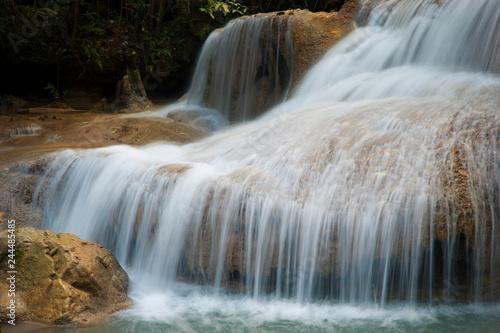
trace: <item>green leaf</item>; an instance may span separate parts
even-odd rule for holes
[[[86,57],[90,59],[91,58],[91,54],[89,49],[87,45],[83,45],[83,49],[86,56],[88,56]]]
[[[44,88],[45,90],[49,90],[53,91],[55,90],[55,86],[51,83],[48,83]]]

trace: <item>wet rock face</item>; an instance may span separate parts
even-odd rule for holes
[[[17,273],[15,282],[16,296],[16,320],[32,320],[43,323],[60,325],[73,324],[84,325],[94,323],[117,311],[123,310],[131,306],[131,301],[127,296],[129,280],[127,275],[111,252],[100,245],[82,240],[72,234],[61,234],[29,228],[16,229],[16,247],[15,256]],[[5,283],[7,276],[9,255],[7,251],[8,231],[0,231],[0,301],[0,320],[8,320],[6,306],[10,301],[8,294],[9,286]]]
[[[293,67],[292,91],[297,85],[308,70],[339,41],[353,30],[353,18],[358,7],[358,0],[351,0],[346,2],[338,12],[322,12],[314,13],[304,10],[298,10],[291,12],[289,16],[293,23],[294,64]]]
[[[42,206],[44,201],[44,188],[37,193],[37,189],[40,185],[42,181],[42,177],[50,163],[50,156],[28,162],[24,162],[20,164],[9,167],[2,164],[3,170],[0,174],[0,212],[4,213],[4,219],[16,217],[16,227],[41,227],[44,221],[41,211],[37,209],[36,205]],[[7,223],[0,224],[0,230],[7,229]],[[5,157],[5,151],[3,156]]]
[[[293,10],[246,16],[230,22],[225,28],[213,33],[202,50],[188,98],[189,103],[217,110],[231,122],[237,122],[252,119],[265,112],[288,96],[298,84],[304,75],[332,46],[348,34],[353,29],[352,20],[358,0],[351,0],[346,3],[339,12],[310,12],[306,10]]]

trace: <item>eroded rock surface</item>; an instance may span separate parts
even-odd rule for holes
[[[15,262],[17,272],[15,281],[16,297],[16,320],[31,320],[44,323],[61,325],[70,324],[86,325],[94,323],[117,311],[123,310],[131,306],[132,302],[127,296],[129,281],[128,276],[110,251],[97,244],[85,241],[71,234],[63,234],[29,228],[15,229],[16,241]],[[4,320],[8,319],[6,306],[9,302],[8,293],[9,287],[6,283],[8,267],[8,231],[0,231],[0,319]]]
[[[293,15],[289,15],[290,19],[293,20],[294,66],[294,72],[292,82],[292,89],[298,84],[308,70],[339,41],[353,30],[353,20],[358,4],[358,0],[351,0],[346,3],[340,11],[327,13],[323,12],[314,13],[306,10],[297,10],[293,11]]]
[[[123,113],[133,113],[142,111],[151,104],[147,96],[146,91],[143,85],[139,71],[127,69],[127,74],[118,82],[116,92],[115,100],[112,105],[112,109],[116,112]]]

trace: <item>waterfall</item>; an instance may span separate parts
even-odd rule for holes
[[[293,47],[291,35],[291,23],[286,16],[277,16],[255,15],[231,21],[227,26],[212,33],[204,44],[197,62],[191,85],[187,95],[187,100],[166,108],[162,113],[175,117],[184,119],[189,118],[194,126],[200,126],[210,130],[216,130],[226,126],[228,122],[233,123],[252,119],[286,98],[290,89],[293,70]]]
[[[58,232],[70,232],[110,247],[132,278],[142,285],[169,290],[177,280],[213,285],[214,294],[222,288],[235,289],[256,298],[266,293],[303,302],[327,298],[355,304],[370,302],[384,305],[392,299],[402,299],[412,304],[423,298],[465,299],[473,301],[499,299],[500,239],[500,79],[494,66],[499,44],[500,3],[496,0],[467,1],[401,0],[388,7],[385,1],[371,9],[367,22],[336,46],[309,72],[293,96],[253,122],[230,126],[202,141],[182,146],[159,143],[140,148],[119,146],[59,153],[47,175],[45,215],[50,228]],[[206,94],[193,83],[191,101]],[[222,91],[216,102],[227,103]]]

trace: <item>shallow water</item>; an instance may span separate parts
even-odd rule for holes
[[[403,303],[394,303],[384,308],[371,304],[358,305],[329,302],[300,303],[289,300],[262,296],[257,299],[239,294],[227,292],[214,297],[210,288],[178,283],[171,292],[161,293],[136,292],[131,295],[136,302],[135,307],[116,316],[118,320],[105,328],[111,332],[297,332],[497,332],[500,328],[500,305],[439,304],[410,307]]]
[[[131,295],[136,305],[131,309],[117,314],[111,318],[111,322],[96,327],[81,329],[68,327],[60,328],[42,326],[22,322],[15,327],[4,326],[5,333],[32,333],[36,332],[53,333],[67,332],[76,333],[151,333],[184,332],[344,332],[431,332],[449,333],[464,332],[491,333],[500,331],[500,305],[444,304],[440,303],[411,306],[396,302],[384,308],[373,304],[343,304],[332,302],[298,303],[290,300],[263,296],[257,299],[237,293],[227,292],[214,296],[212,288],[181,283],[177,283],[171,291],[165,292],[142,291],[136,290]]]
[[[6,332],[27,333],[41,332],[104,333],[215,332],[430,332],[450,333],[463,332],[491,333],[500,331],[500,305],[444,304],[440,303],[411,306],[396,302],[383,308],[373,304],[343,304],[332,302],[298,303],[290,300],[263,296],[257,299],[237,293],[227,292],[214,296],[212,288],[178,283],[168,292],[134,291],[131,295],[136,305],[131,309],[113,316],[110,323],[86,329],[43,327],[25,323],[14,327],[6,327]]]

